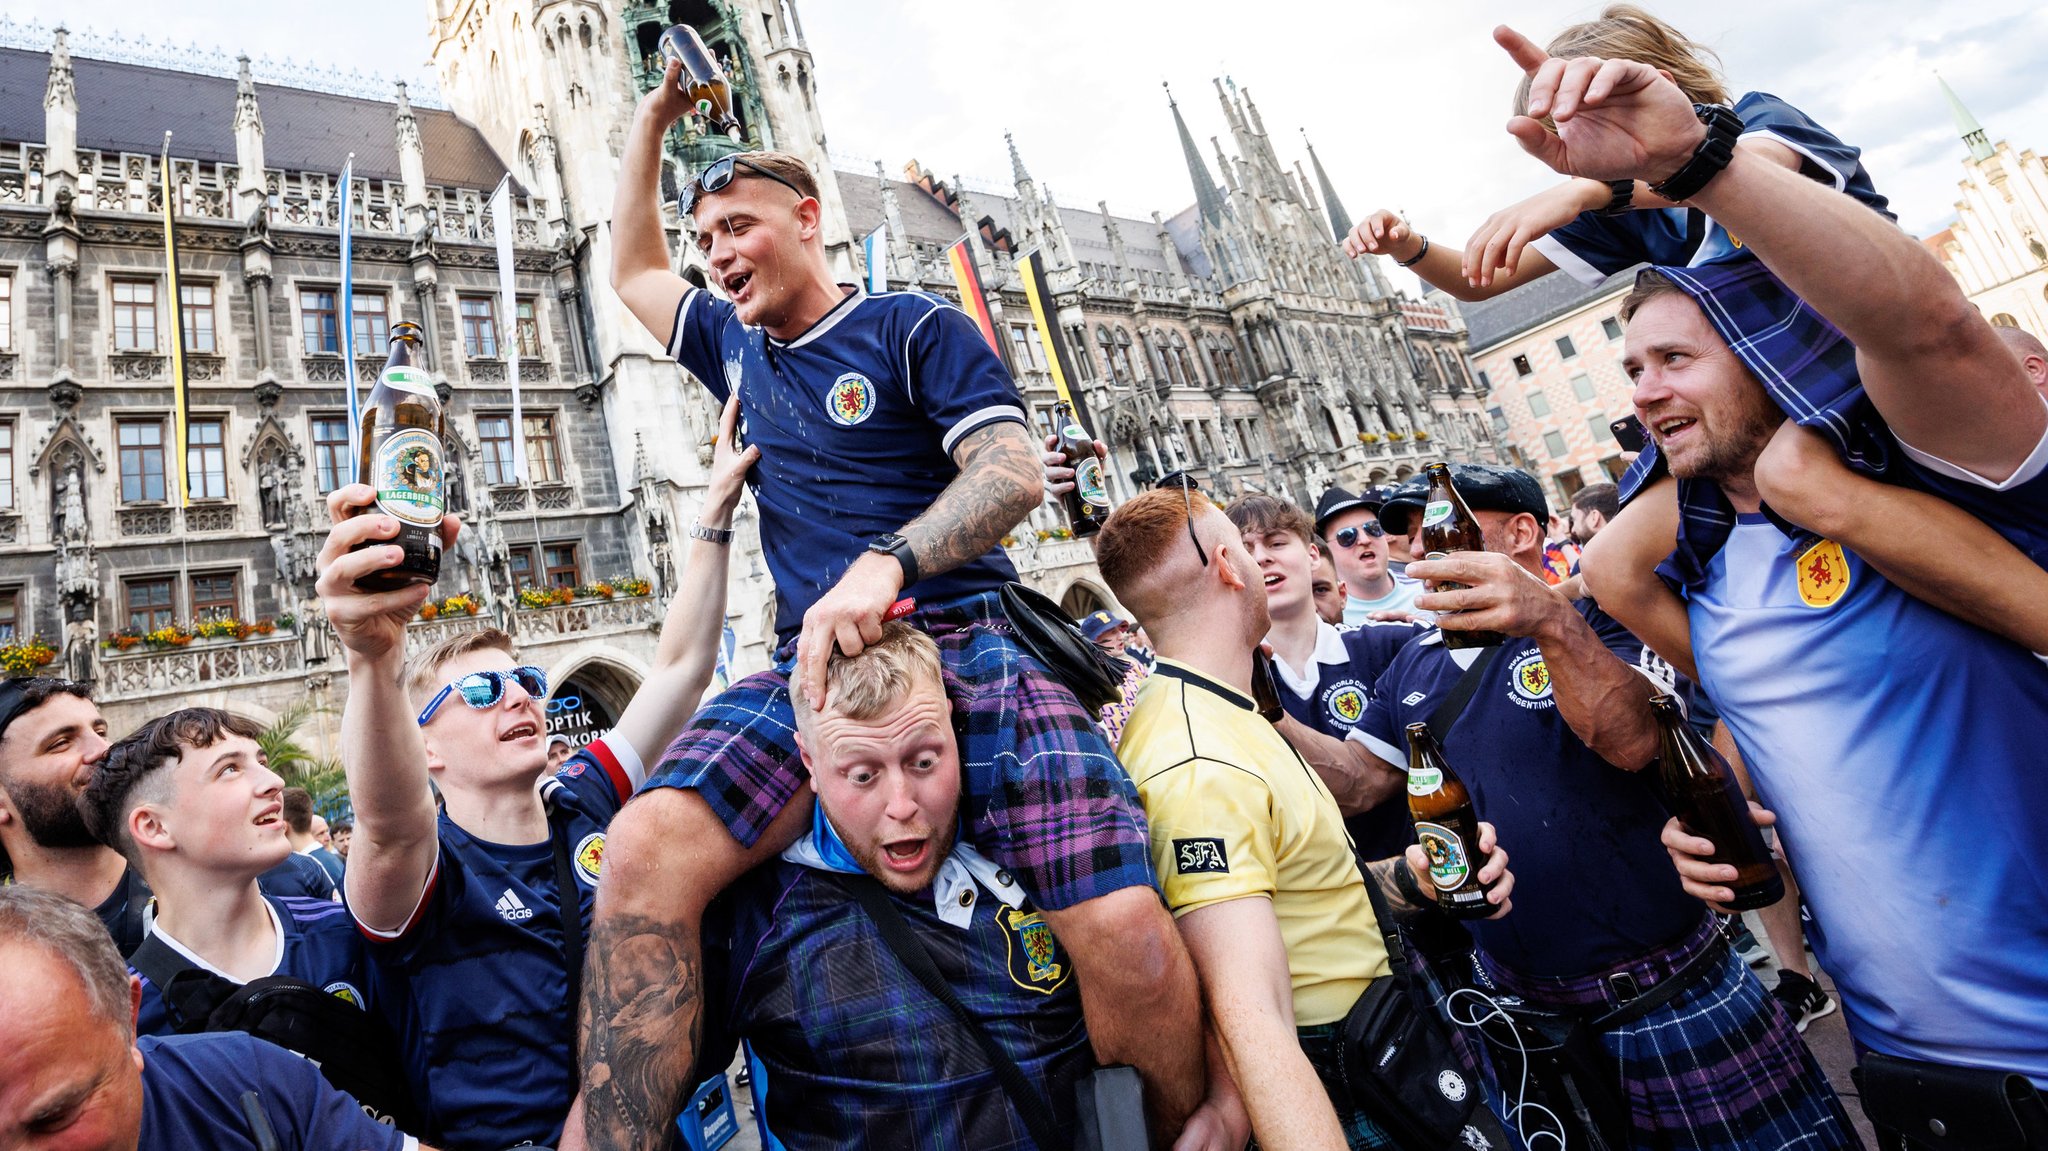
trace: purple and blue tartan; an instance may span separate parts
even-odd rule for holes
[[[1057,911],[1127,887],[1154,886],[1147,824],[1135,788],[1091,716],[1067,689],[1017,645],[994,591],[941,605],[921,606],[908,620],[932,636],[940,650],[963,766],[962,816],[970,841],[988,857],[1014,873],[1039,907]],[[794,660],[792,644],[779,653],[776,668],[744,678],[704,706],[666,752],[644,786],[695,789],[743,845],[751,846],[804,783],[787,683]]]
[[[1975,514],[2038,562],[2048,566],[2048,522],[2037,509],[1977,485],[1921,469],[1907,455],[1862,386],[1853,346],[1841,331],[1801,300],[1755,257],[1688,268],[1660,266],[1648,270],[1669,279],[1694,300],[1713,327],[1782,411],[1802,426],[1826,435],[1848,467],[1874,478],[1931,492]],[[1680,513],[1677,548],[1657,571],[1677,591],[1702,586],[1708,563],[1728,539],[1735,521],[1735,510],[1714,482],[1680,478],[1677,491]],[[1631,464],[1618,486],[1624,503],[1667,468],[1653,442]],[[1801,530],[1773,516],[1773,522],[1796,539]]]
[[[1630,1111],[1633,1147],[1646,1151],[1830,1151],[1863,1146],[1832,1087],[1782,1007],[1732,951],[1725,949],[1719,968],[1642,1018],[1598,1034],[1599,1044],[1616,1066],[1619,1095]],[[1607,977],[1626,970],[1645,992],[1711,944],[1719,922],[1709,916],[1684,940],[1646,954],[1613,971],[1565,979],[1526,976],[1480,958],[1496,990],[1521,997],[1534,1006],[1597,1015],[1622,1005],[1607,985]],[[1503,1086],[1489,1054],[1460,1027],[1460,1050],[1479,1060],[1497,1114]],[[1442,1004],[1443,984],[1430,972],[1430,985]]]

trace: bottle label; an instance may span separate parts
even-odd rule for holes
[[[1417,838],[1427,857],[1431,882],[1441,891],[1451,891],[1465,884],[1472,871],[1465,846],[1460,836],[1449,828],[1432,822],[1416,821]]]
[[[1422,526],[1426,528],[1450,520],[1453,513],[1453,504],[1447,500],[1432,500],[1426,504]]]
[[[1411,767],[1407,774],[1407,790],[1410,795],[1424,796],[1433,794],[1442,787],[1442,773],[1440,769]]]
[[[1091,455],[1078,463],[1075,469],[1076,492],[1085,504],[1104,510],[1109,509],[1110,501],[1103,480],[1103,474],[1100,460]]]
[[[376,445],[373,458],[373,483],[379,510],[407,523],[423,526],[437,526],[443,518],[445,504],[442,488],[442,468],[443,446],[439,438],[430,431],[418,428],[403,428],[395,431]]]
[[[380,375],[380,383],[399,391],[438,398],[427,373],[411,366],[386,367]]]

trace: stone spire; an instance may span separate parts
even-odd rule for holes
[[[405,81],[396,83],[396,105],[394,115],[394,128],[404,193],[405,228],[409,232],[416,232],[425,224],[427,185],[424,170],[424,151],[417,119],[411,107]]]
[[[233,125],[236,144],[238,176],[235,194],[237,218],[247,219],[264,205],[267,200],[264,130],[248,55],[238,56],[237,92]]]
[[[1335,237],[1340,243],[1348,233],[1350,216],[1346,213],[1335,189],[1304,129],[1302,134],[1316,178],[1324,208],[1328,216]]]
[[[1219,227],[1223,219],[1225,202],[1221,191],[1211,177],[1205,161],[1196,146],[1168,86],[1163,84],[1167,91],[1170,108],[1194,188],[1200,217],[1206,224]]]
[[[1113,262],[1120,271],[1129,269],[1130,265],[1128,254],[1120,229],[1105,200],[1099,201],[1098,206],[1107,240],[1111,249]]]
[[[1014,140],[1012,133],[1006,130],[1004,134],[1012,167],[1013,181],[1021,188],[1032,184],[1031,177],[1026,169]]]
[[[78,111],[75,88],[75,77],[68,49],[68,31],[60,25],[54,32],[44,103],[46,115],[45,140],[45,175],[68,186],[77,175],[76,132]]]
[[[1968,148],[1973,161],[1980,162],[1992,159],[1995,154],[1985,131],[1946,82],[1937,73],[1937,79],[1948,102],[1960,137]]]
[[[904,227],[899,201],[882,162],[878,160],[875,165],[886,227],[885,240],[889,255],[891,279],[904,282],[913,288],[921,287],[922,281],[921,269],[910,246],[910,239]],[[899,251],[910,254],[900,261],[897,255]],[[904,274],[904,263],[908,263],[908,275]]]

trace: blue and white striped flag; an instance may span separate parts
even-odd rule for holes
[[[882,224],[863,240],[863,250],[867,273],[867,290],[871,294],[887,291],[887,274],[888,248],[886,236],[886,224]]]
[[[723,627],[714,670],[714,674],[718,690],[723,690],[730,686],[732,679],[732,662],[736,656],[737,638],[729,621]]]
[[[351,470],[361,458],[360,402],[353,323],[352,226],[351,200],[353,153],[346,160],[341,178],[341,194],[339,256],[341,267],[339,347],[343,356],[347,394],[347,421]]]

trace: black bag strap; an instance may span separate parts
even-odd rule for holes
[[[560,807],[551,805],[549,812],[550,836],[563,936],[563,956],[568,977],[568,1004],[572,1027],[576,1021],[580,1000],[585,945],[582,915],[581,893],[574,876],[570,858],[568,816]],[[571,1086],[580,1086],[580,1060],[571,1055]]]
[[[877,927],[885,943],[924,988],[948,1008],[979,1045],[1003,1089],[1040,1151],[1058,1151],[1062,1146],[1047,1102],[1007,1053],[1000,1047],[958,998],[883,887],[869,876],[843,875],[841,880]]]
[[[151,892],[141,878],[137,869],[132,864],[124,869],[122,885],[125,902],[120,920],[121,932],[116,944],[123,944],[128,939],[146,940],[146,911]]]
[[[158,934],[151,933],[127,961],[154,985],[176,1033],[187,1034],[207,1031],[211,1013],[236,992],[240,985],[198,966],[164,942]],[[188,1005],[197,1008],[188,1012]]]
[[[1428,721],[1428,726],[1440,745],[1447,745],[1450,732],[1476,692],[1480,682],[1505,645],[1488,646],[1462,674],[1450,693],[1435,710]]]

